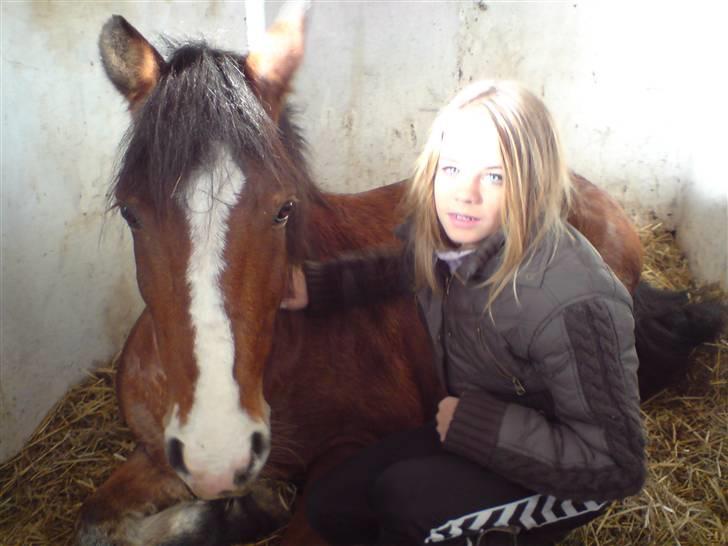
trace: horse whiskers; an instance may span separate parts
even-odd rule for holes
[[[278,445],[274,445],[271,449],[269,456],[269,462],[283,463],[290,465],[293,463],[300,465],[304,465],[305,461],[301,455],[300,450],[286,446]]]
[[[294,440],[294,434],[296,427],[289,423],[282,421],[272,421],[271,426],[273,439],[269,456],[268,461],[282,464],[293,462],[303,465],[305,462],[301,456],[304,446],[302,442]]]
[[[289,437],[279,435],[273,437],[272,449],[279,448],[301,448],[303,444],[300,442],[293,440]]]
[[[170,196],[171,198],[175,198],[178,188],[179,185],[182,179],[182,175],[180,174],[177,179],[172,189]]]
[[[292,439],[290,435],[287,435],[279,433],[273,435],[272,449],[280,448],[293,449],[300,448],[304,445],[300,442]]]
[[[295,431],[297,427],[292,423],[288,421],[280,420],[271,417],[270,422],[270,427],[272,431],[279,432]]]

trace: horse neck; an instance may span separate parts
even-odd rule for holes
[[[310,201],[310,207],[306,232],[310,260],[317,261],[331,259],[343,253],[379,246],[398,244],[392,230],[402,221],[395,214],[405,185],[401,182],[358,194],[337,194],[317,192]],[[267,389],[276,390],[283,380],[294,375],[301,360],[306,358],[307,342],[316,336],[320,323],[308,320],[303,312],[280,311],[277,317],[270,360],[266,368]]]
[[[404,191],[404,181],[360,193],[346,194],[320,193],[320,198],[311,206],[308,229],[311,260],[319,260],[332,258],[342,253],[379,246],[397,244],[393,232],[395,227],[404,220],[397,216],[398,204]]]

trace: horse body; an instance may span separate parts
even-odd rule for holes
[[[349,309],[325,317],[279,310],[292,267],[305,259],[326,260],[349,250],[401,244],[393,236],[403,184],[395,184],[353,196],[320,193],[307,174],[300,138],[288,119],[282,100],[302,54],[303,15],[292,11],[273,25],[259,49],[244,57],[202,46],[182,46],[166,61],[123,18],[113,17],[103,29],[100,44],[106,73],[129,102],[133,122],[113,195],[133,234],[138,283],[146,307],[129,336],[121,355],[117,383],[121,411],[139,443],[133,454],[82,506],[77,545],[223,544],[250,540],[281,527],[289,513],[268,485],[268,478],[294,481],[303,487],[349,454],[392,432],[417,426],[434,415],[436,403],[444,394],[431,365],[431,344],[411,296]],[[634,228],[614,200],[582,178],[574,176],[577,196],[571,220],[593,243],[629,289],[635,290],[641,265],[641,248]],[[307,525],[299,502],[283,538],[283,545],[323,544]]]
[[[273,410],[270,421],[272,446],[260,478],[293,481],[301,486],[357,450],[390,433],[417,426],[434,415],[437,401],[444,395],[431,365],[432,355],[428,335],[417,314],[413,297],[346,310],[333,317],[314,317],[282,311],[277,314],[272,345],[263,376],[263,396]],[[153,316],[147,308],[131,331],[119,360],[117,388],[122,415],[141,446],[85,504],[83,520],[109,522],[103,533],[123,544],[152,543],[158,536],[160,543],[173,535],[180,540],[172,518],[143,524],[138,517],[97,511],[99,507],[114,508],[121,498],[128,513],[141,511],[155,513],[187,501],[186,521],[213,516],[199,506],[170,463],[163,427],[169,412],[170,386],[156,336]],[[311,211],[310,248],[322,260],[343,252],[380,245],[397,245],[393,231],[399,220],[395,216],[392,204],[397,203],[404,187],[401,183],[354,195],[321,195]],[[276,529],[285,521],[285,514],[267,490],[254,490],[249,494],[258,510],[272,517],[226,523],[237,527],[236,537],[257,536]],[[289,544],[316,544],[319,539],[294,525],[290,530]],[[196,528],[183,530],[188,544],[202,543]],[[140,526],[146,529],[138,540],[133,529]],[[174,509],[173,517],[181,517],[182,512]],[[85,531],[87,537],[99,531]]]
[[[431,352],[426,331],[421,327],[412,298],[400,298],[396,301],[351,308],[333,316],[318,316],[282,311],[278,314],[271,352],[264,374],[264,393],[272,408],[273,444],[266,471],[276,475],[297,460],[301,466],[286,473],[286,479],[293,478],[331,450],[345,445],[361,447],[386,434],[419,424],[432,414],[441,389],[429,366],[412,366],[417,362],[430,363]],[[343,252],[376,246],[398,244],[392,233],[398,222],[391,208],[401,192],[401,185],[384,187],[359,195],[320,195],[322,204],[312,207],[308,233],[312,252],[320,259],[330,258]],[[295,454],[287,451],[295,446]]]
[[[568,221],[581,232],[599,251],[605,261],[630,292],[634,294],[640,279],[642,267],[642,247],[637,230],[615,199],[580,175],[572,173],[572,181],[575,188],[572,207]]]

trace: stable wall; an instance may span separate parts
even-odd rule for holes
[[[481,77],[518,79],[545,98],[561,128],[573,168],[614,194],[641,221],[660,221],[675,229],[699,279],[728,284],[728,189],[722,164],[724,136],[718,132],[728,121],[718,96],[724,80],[717,54],[728,50],[721,28],[722,8],[708,4],[687,8],[682,4],[483,3],[313,3],[305,61],[296,79],[293,101],[301,109],[299,120],[310,143],[313,170],[321,185],[333,191],[358,191],[407,177],[435,113],[462,84]],[[0,461],[15,452],[49,408],[89,367],[106,362],[118,351],[141,306],[136,289],[130,238],[116,215],[107,215],[105,198],[118,143],[128,123],[125,104],[106,79],[98,61],[96,42],[101,25],[113,12],[122,14],[149,38],[162,31],[176,37],[207,37],[210,42],[231,49],[244,50],[246,4],[211,2],[7,3],[2,4],[2,296],[0,326]],[[271,21],[279,4],[266,3],[266,17]]]

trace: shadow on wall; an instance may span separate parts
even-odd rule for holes
[[[720,170],[707,171],[703,177],[695,176],[697,182],[686,183],[682,190],[682,204],[677,233],[678,243],[688,259],[691,270],[699,282],[719,282],[724,290],[728,288],[728,181]],[[694,169],[697,175],[702,169]]]
[[[728,176],[725,166],[725,128],[728,124],[728,107],[722,95],[726,85],[717,85],[724,76],[704,71],[695,85],[696,93],[700,93],[700,100],[690,103],[691,123],[683,138],[691,142],[690,181],[682,186],[677,235],[679,245],[687,257],[691,271],[699,282],[719,282],[724,290],[728,289]],[[728,47],[728,38],[723,39]]]

